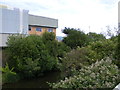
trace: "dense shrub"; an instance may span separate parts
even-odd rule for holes
[[[59,58],[62,58],[65,52],[69,51],[69,49],[66,45],[61,42],[61,43],[56,41],[54,33],[45,33],[41,36],[33,35],[28,36],[22,35],[18,35],[10,36],[7,43],[8,46],[7,51],[9,55],[9,57],[7,61],[10,67],[10,68],[14,67],[14,70],[22,76],[28,78],[39,76],[43,73],[47,71],[53,70],[60,69]],[[62,50],[63,46],[65,49]]]
[[[12,67],[16,67],[14,68],[16,72],[22,73],[22,75],[28,74],[28,76],[33,76],[35,72],[36,74],[38,70],[39,72],[41,67],[40,64],[41,63],[40,60],[40,55],[44,55],[46,50],[45,51],[45,47],[43,43],[42,42],[41,37],[37,36],[30,36],[16,35],[18,36],[13,36],[9,37],[8,44],[8,48],[9,58],[8,63],[12,69]],[[35,70],[34,68],[37,68],[39,66],[40,68]],[[39,62],[35,61],[38,60]]]
[[[105,59],[107,60],[102,60],[98,62],[98,61],[94,64],[93,64],[90,66],[82,68],[79,72],[79,75],[75,75],[75,76],[69,78],[65,78],[65,80],[61,80],[60,82],[51,84],[49,85],[53,87],[51,88],[113,88],[119,83],[120,79],[119,72],[120,74],[118,67],[111,62],[113,61],[109,58]]]
[[[56,42],[55,37],[54,35],[49,33],[49,37],[48,37],[49,39],[45,41],[42,41],[45,39],[46,35],[45,33],[42,37],[40,36],[34,35],[26,36],[20,35],[14,36],[10,36],[7,45],[8,43],[8,48],[7,50],[9,54],[9,58],[8,63],[12,69],[13,66],[14,68],[14,70],[24,77],[33,77],[38,76],[43,72],[48,70],[52,70],[52,69],[57,67],[55,67],[57,63],[58,62],[56,56],[57,58],[56,52],[54,52],[57,47],[57,46]],[[51,53],[52,51],[53,53],[53,54]],[[49,45],[48,43],[49,41]]]
[[[2,85],[2,73],[0,71],[0,85]]]
[[[115,49],[117,44],[112,41],[113,40],[107,39],[105,40],[103,40],[90,43],[90,45],[86,46],[95,52],[96,54],[97,52],[96,56],[94,55],[93,59],[98,59],[99,60],[104,58],[105,57],[113,57],[115,54]]]
[[[94,58],[95,55],[96,57],[96,53],[89,48],[84,47],[80,48],[79,47],[76,49],[71,50],[71,52],[67,53],[62,60],[62,68],[64,69],[62,69],[65,73],[68,77],[69,76],[74,75],[74,70],[78,70],[82,68],[83,66],[87,66],[93,63],[95,63],[95,60],[90,58]]]
[[[15,82],[19,80],[19,78],[18,74],[15,73],[17,72],[13,72],[13,69],[15,68],[10,69],[7,63],[5,67],[6,68],[1,68],[2,74],[2,83],[10,83]]]
[[[120,67],[120,63],[119,56],[120,55],[119,50],[120,52],[119,45],[118,36],[116,36],[109,39],[103,40],[102,40],[94,42],[91,42],[90,45],[86,46],[88,47],[85,47],[90,49],[95,53],[91,53],[92,57],[91,56],[91,60],[95,60],[94,61],[102,59],[106,57],[110,57],[114,59],[112,59],[115,64],[119,67]]]
[[[114,58],[115,58],[114,62],[120,69],[120,33],[118,36],[111,38],[113,42],[117,44],[115,49],[115,53]]]
[[[65,28],[63,31],[63,33],[67,35],[67,37],[64,37],[63,42],[68,46],[73,49],[75,49],[79,46],[80,47],[86,46],[88,43],[88,38],[86,34],[82,31],[79,29],[69,28]]]
[[[70,47],[69,47],[65,44],[62,42],[58,42],[58,58],[62,58],[67,54],[65,53],[71,51]]]

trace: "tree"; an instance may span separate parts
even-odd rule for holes
[[[22,35],[14,35],[9,37],[7,44],[8,45],[7,52],[9,55],[9,57],[7,61],[11,69],[12,68],[14,67],[14,71],[17,73],[18,73],[24,77],[28,78],[39,76],[43,73],[47,71],[54,70],[58,70],[60,69],[59,65],[59,57],[63,57],[63,56],[69,49],[66,45],[61,42],[62,43],[57,42],[56,38],[54,33],[47,33],[47,32],[42,35],[43,36],[33,35],[26,36]],[[64,48],[66,49],[61,49]]]
[[[116,66],[117,64],[120,69],[120,34],[118,34],[116,42],[117,42],[117,46],[115,52],[115,57],[116,61],[115,59]]]
[[[43,71],[42,62],[42,61],[47,60],[49,56],[48,55],[46,48],[45,50],[45,45],[44,45],[40,36],[30,35],[32,36],[15,35],[17,36],[13,35],[15,36],[10,36],[7,43],[8,46],[7,51],[9,53],[9,57],[7,61],[11,69],[12,68],[14,67],[14,70],[18,73],[24,77],[34,77],[38,72],[42,72]],[[45,54],[46,55],[45,57],[47,58],[44,58],[44,56]]]
[[[91,42],[97,42],[95,41],[106,39],[104,35],[103,34],[99,34],[92,32],[90,32],[87,34],[89,38],[90,43]]]
[[[79,30],[80,29],[69,28],[65,28],[63,31],[64,34],[67,34],[67,37],[64,38],[63,41],[65,44],[73,49],[77,48],[79,45],[79,47],[86,46],[88,42],[87,34],[86,36],[84,32]]]
[[[117,36],[119,33],[119,31],[117,27],[113,27],[108,25],[107,27],[106,25],[106,28],[105,32],[100,32],[104,34],[104,36],[108,37],[106,38],[111,38]]]
[[[98,60],[102,59],[106,57],[113,57],[115,52],[115,49],[117,44],[113,42],[113,41],[109,39],[107,39],[103,40],[94,42],[92,42],[88,45],[88,49],[89,48],[98,54],[96,55],[92,55],[96,57],[93,59],[98,59]]]
[[[49,71],[54,69],[57,68],[58,64],[58,58],[57,60],[58,52],[57,53],[58,48],[57,41],[55,39],[55,35],[51,33],[44,33],[42,37],[37,35],[33,35],[27,36],[20,35],[14,36],[10,36],[7,44],[8,46],[7,50],[9,54],[9,58],[8,63],[11,68],[15,67],[14,68],[14,70],[18,73],[24,77],[25,77],[29,78],[38,76],[42,73],[46,71]]]

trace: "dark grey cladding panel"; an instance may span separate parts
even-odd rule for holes
[[[29,14],[29,23],[28,21],[29,25],[32,25],[43,26],[56,28],[58,27],[58,20],[56,19],[45,17],[40,16],[32,15]]]

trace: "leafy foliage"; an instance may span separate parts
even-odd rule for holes
[[[95,57],[91,59],[98,59],[99,60],[104,58],[105,57],[113,57],[115,55],[115,51],[116,45],[112,40],[108,39],[100,41],[98,41],[90,43],[90,45],[86,46],[95,52],[96,54],[96,56],[93,56]]]
[[[43,52],[41,52],[41,50],[45,50],[45,47],[43,43],[42,42],[41,37],[35,36],[27,36],[20,35],[16,36],[11,36],[8,41],[8,46],[9,58],[8,63],[10,66],[11,67],[15,67],[15,71],[18,72],[22,73],[24,75],[28,72],[29,72],[28,75],[29,75],[31,71],[32,75],[30,76],[33,76],[33,72],[37,71],[36,72],[36,74],[38,70],[39,71],[40,69],[35,70],[33,69],[38,67],[39,64],[39,68],[40,66],[41,68],[40,63],[39,61],[36,65],[36,60],[37,60],[41,61],[40,60],[39,56],[42,54],[46,54]],[[29,66],[29,65],[33,65],[34,67]],[[28,69],[31,68],[31,70]],[[30,64],[31,63],[33,64]],[[28,66],[30,67],[27,67]]]
[[[101,40],[105,40],[106,39],[104,35],[102,34],[98,34],[91,32],[90,32],[87,34],[89,38],[89,42],[95,42]]]
[[[96,54],[96,53],[90,49],[85,47],[81,47],[83,48],[79,48],[71,50],[71,52],[67,53],[62,60],[62,68],[64,69],[62,69],[66,74],[68,76],[74,75],[74,70],[78,70],[82,68],[84,66],[90,65],[91,64],[95,62],[93,58],[92,60],[90,59],[94,57],[92,56]]]
[[[115,57],[114,55],[115,60],[114,61],[119,68],[120,68],[120,34],[117,35],[119,36],[117,36],[112,39],[114,42],[115,43],[117,43],[115,50]]]
[[[63,57],[64,53],[68,51],[69,51],[69,49],[66,45],[61,42],[61,43],[56,41],[54,33],[44,33],[42,36],[32,35],[29,36],[19,35],[10,36],[8,40],[8,46],[7,50],[9,54],[8,65],[9,63],[10,68],[14,67],[14,70],[22,76],[28,78],[39,76],[43,73],[47,71],[53,70],[60,69],[59,58]],[[62,50],[63,46],[65,49]]]
[[[63,31],[63,33],[67,34],[67,37],[64,38],[63,41],[65,44],[73,49],[78,47],[79,45],[79,47],[86,46],[88,42],[87,35],[84,35],[86,34],[78,29],[77,30],[73,28],[65,28]]]
[[[120,80],[119,72],[120,74],[118,67],[111,62],[113,61],[109,58],[105,59],[107,60],[102,60],[91,65],[92,66],[85,67],[81,69],[80,68],[79,74],[69,78],[65,78],[65,80],[61,80],[60,82],[51,84],[49,85],[53,87],[51,88],[113,88],[117,85]]]
[[[10,69],[7,63],[5,67],[6,68],[1,68],[0,72],[1,70],[3,74],[2,75],[2,83],[10,83],[15,82],[19,80],[19,78],[18,74],[15,73],[17,72],[13,72],[13,69],[15,68]]]
[[[81,67],[91,65],[91,64],[97,62],[95,61],[100,60],[106,57],[111,57],[112,59],[115,55],[116,42],[115,44],[112,40],[107,39],[105,40],[100,40],[95,42],[91,42],[88,46],[80,48],[74,49],[70,52],[66,54],[62,60],[62,66],[63,70],[66,75],[67,76],[71,76],[75,74],[73,73],[77,70],[81,69]],[[113,62],[115,61],[113,58]]]
[[[62,42],[58,42],[58,57],[57,55],[58,59],[64,58],[63,57],[67,54],[65,53],[71,51],[70,47],[69,47],[65,44]]]

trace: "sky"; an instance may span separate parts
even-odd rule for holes
[[[29,10],[29,14],[31,14],[48,17],[58,19],[58,25],[57,32],[57,36],[64,36],[64,33],[63,35],[62,30],[66,27],[74,28],[78,29],[78,28],[86,33],[91,32],[102,33],[106,32],[107,28],[106,26],[110,26],[111,28],[118,27],[118,4],[119,0],[0,0],[0,4],[10,5],[8,6],[24,9]]]

